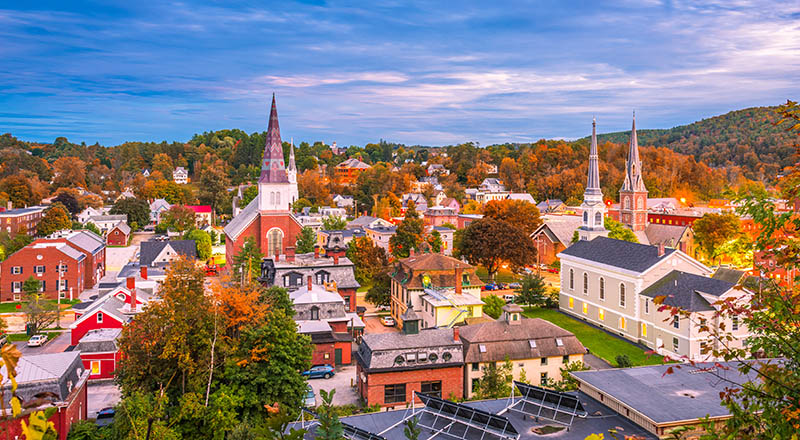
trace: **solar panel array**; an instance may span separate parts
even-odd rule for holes
[[[426,407],[422,410],[423,415],[419,420],[419,425],[434,432],[431,439],[440,433],[458,439],[505,440],[518,440],[520,435],[507,418],[481,410],[435,397],[415,392],[415,396],[421,400]]]
[[[576,396],[569,394],[546,389],[516,381],[514,381],[514,386],[521,392],[521,399],[508,407],[508,409],[518,411],[530,416],[543,419],[548,420],[570,426],[575,417],[586,417],[588,414],[581,403]]]
[[[352,440],[386,440],[383,436],[376,434],[370,432],[360,428],[354,426],[344,422],[341,422],[343,426],[344,434],[345,438]]]

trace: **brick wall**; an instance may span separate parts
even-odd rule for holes
[[[18,282],[22,283],[31,276],[45,283],[44,297],[51,299],[57,299],[57,287],[59,276],[57,269],[60,260],[67,267],[67,271],[60,278],[67,281],[67,288],[73,288],[74,298],[83,291],[85,282],[84,265],[69,257],[53,247],[35,248],[28,246],[9,256],[0,266],[0,301],[14,301],[15,294],[12,290],[13,282]],[[45,266],[45,272],[41,274],[34,273],[34,266]],[[22,274],[16,274],[12,273],[12,267],[22,267]],[[20,292],[20,299],[24,293]],[[69,290],[65,293],[67,297]]]
[[[359,395],[370,405],[378,404],[385,407],[405,407],[406,403],[410,403],[414,391],[421,391],[421,382],[436,381],[442,381],[441,397],[445,399],[460,399],[463,395],[463,367],[459,366],[431,369],[410,370],[373,373],[365,373],[361,365],[357,363],[357,376]],[[384,403],[384,397],[385,385],[406,384],[406,401],[398,403]],[[366,381],[362,381],[362,376],[366,376]]]

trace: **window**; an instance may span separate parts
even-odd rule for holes
[[[583,301],[582,308],[584,314],[588,314],[588,305],[585,301],[584,303]]]
[[[598,309],[598,318],[600,321],[604,321],[604,310],[602,309]]]
[[[679,348],[679,340],[677,337],[673,337],[673,342],[672,340],[673,346],[673,351],[677,352]]]
[[[282,250],[283,232],[278,228],[270,230],[267,234],[268,248],[267,257],[273,257],[280,254]]]
[[[542,372],[540,375],[540,383],[542,384],[546,383],[548,379],[548,375],[547,372]]]
[[[319,320],[319,308],[315,306],[313,306],[310,310],[311,318],[309,319],[314,320]]]
[[[562,358],[562,363],[564,364],[568,364],[569,362],[569,355],[564,355]]]
[[[61,291],[66,291],[68,288],[68,280],[61,280],[59,281],[60,285],[58,286],[58,290]]]
[[[569,271],[569,282],[570,290],[574,290],[574,271],[575,270],[571,269]]]
[[[39,291],[42,292],[44,292],[46,289],[46,281],[44,280],[43,279],[40,283],[40,287]]]
[[[97,323],[103,323],[103,319],[104,317],[102,312],[98,312],[96,315],[96,319]]]
[[[565,344],[563,344],[563,340],[560,338],[556,338],[556,343],[557,347],[561,347]]]
[[[678,316],[674,316],[673,321],[673,326],[675,329],[679,329],[680,327],[679,321],[679,317]]]
[[[479,371],[479,364],[477,363],[472,363],[471,366],[471,370],[474,371]]]
[[[406,353],[405,356],[406,361],[409,363],[416,363],[417,359],[417,353]]]
[[[645,314],[649,314],[649,301],[646,297],[644,300],[644,310]]]
[[[34,266],[34,272],[37,274],[41,274],[45,273],[45,266],[43,265],[36,265],[38,266]]]
[[[584,224],[588,224],[588,212],[586,211],[584,211],[583,216],[583,220]]]
[[[605,287],[605,282],[603,277],[600,277],[599,282],[599,296],[600,300],[604,300],[605,298],[605,291],[604,293]]]
[[[620,317],[619,320],[619,328],[623,330],[627,329],[626,328],[626,321],[624,317]]]
[[[330,281],[330,276],[329,272],[325,271],[320,271],[315,274],[315,282],[320,285],[321,285]]]
[[[707,351],[707,341],[700,341],[700,352],[701,354],[705,354]]]
[[[441,398],[442,382],[440,381],[432,381],[428,382],[421,382],[421,393],[427,395],[436,397]]]
[[[739,321],[738,316],[734,316],[736,315],[732,316],[732,325],[731,327],[732,331],[738,331],[739,327]]]
[[[547,359],[546,357],[542,357],[540,360],[541,365],[547,365]]]
[[[647,337],[647,325],[644,323],[641,324],[641,329],[642,337]]]
[[[588,274],[584,272],[583,277],[583,292],[586,296],[588,293]]]
[[[20,282],[12,282],[12,292],[16,293],[21,292],[21,287],[22,283]]]
[[[91,361],[91,374],[94,375],[100,374],[101,370],[100,365],[100,361]]]
[[[324,353],[324,359],[330,359],[330,353]]]
[[[599,212],[598,211],[595,215],[595,225],[602,225],[602,214]]]
[[[14,294],[13,297],[13,301],[20,301],[21,299],[21,295],[17,294]]]
[[[396,384],[392,385],[384,385],[384,403],[400,403],[406,401],[406,388],[405,384]]]
[[[627,197],[625,197],[624,200],[624,209],[630,209],[631,205],[630,203],[630,199]]]
[[[625,294],[626,294],[625,290],[625,286],[622,282],[620,285],[619,292],[619,301],[620,307],[625,307]]]
[[[22,267],[20,266],[12,266],[11,271],[12,274],[22,274]]]
[[[568,300],[568,304],[570,309],[573,309],[574,307],[574,300],[571,296]]]

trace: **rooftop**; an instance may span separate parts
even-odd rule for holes
[[[0,217],[6,217],[19,216],[34,213],[45,211],[46,207],[44,206],[31,206],[33,207],[19,208],[8,210],[4,210],[0,211]]]
[[[510,324],[503,319],[481,324],[470,325],[462,327],[460,333],[465,343],[465,362],[476,362],[501,361],[507,358],[514,360],[519,359],[528,359],[586,353],[585,348],[573,334],[547,321],[537,318],[523,318],[516,324]]]
[[[641,273],[669,256],[677,250],[668,248],[664,250],[664,255],[659,256],[659,247],[629,242],[600,236],[590,240],[581,240],[571,245],[561,252],[559,256],[571,256],[628,270]]]
[[[732,289],[735,285],[729,282],[718,279],[673,270],[665,276],[642,291],[641,295],[653,298],[663,296],[665,305],[677,307],[690,312],[715,310],[708,299],[704,298],[702,294],[718,297]]]

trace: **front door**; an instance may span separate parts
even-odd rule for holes
[[[342,363],[342,349],[338,348],[336,348],[335,351],[335,365],[341,365]]]

